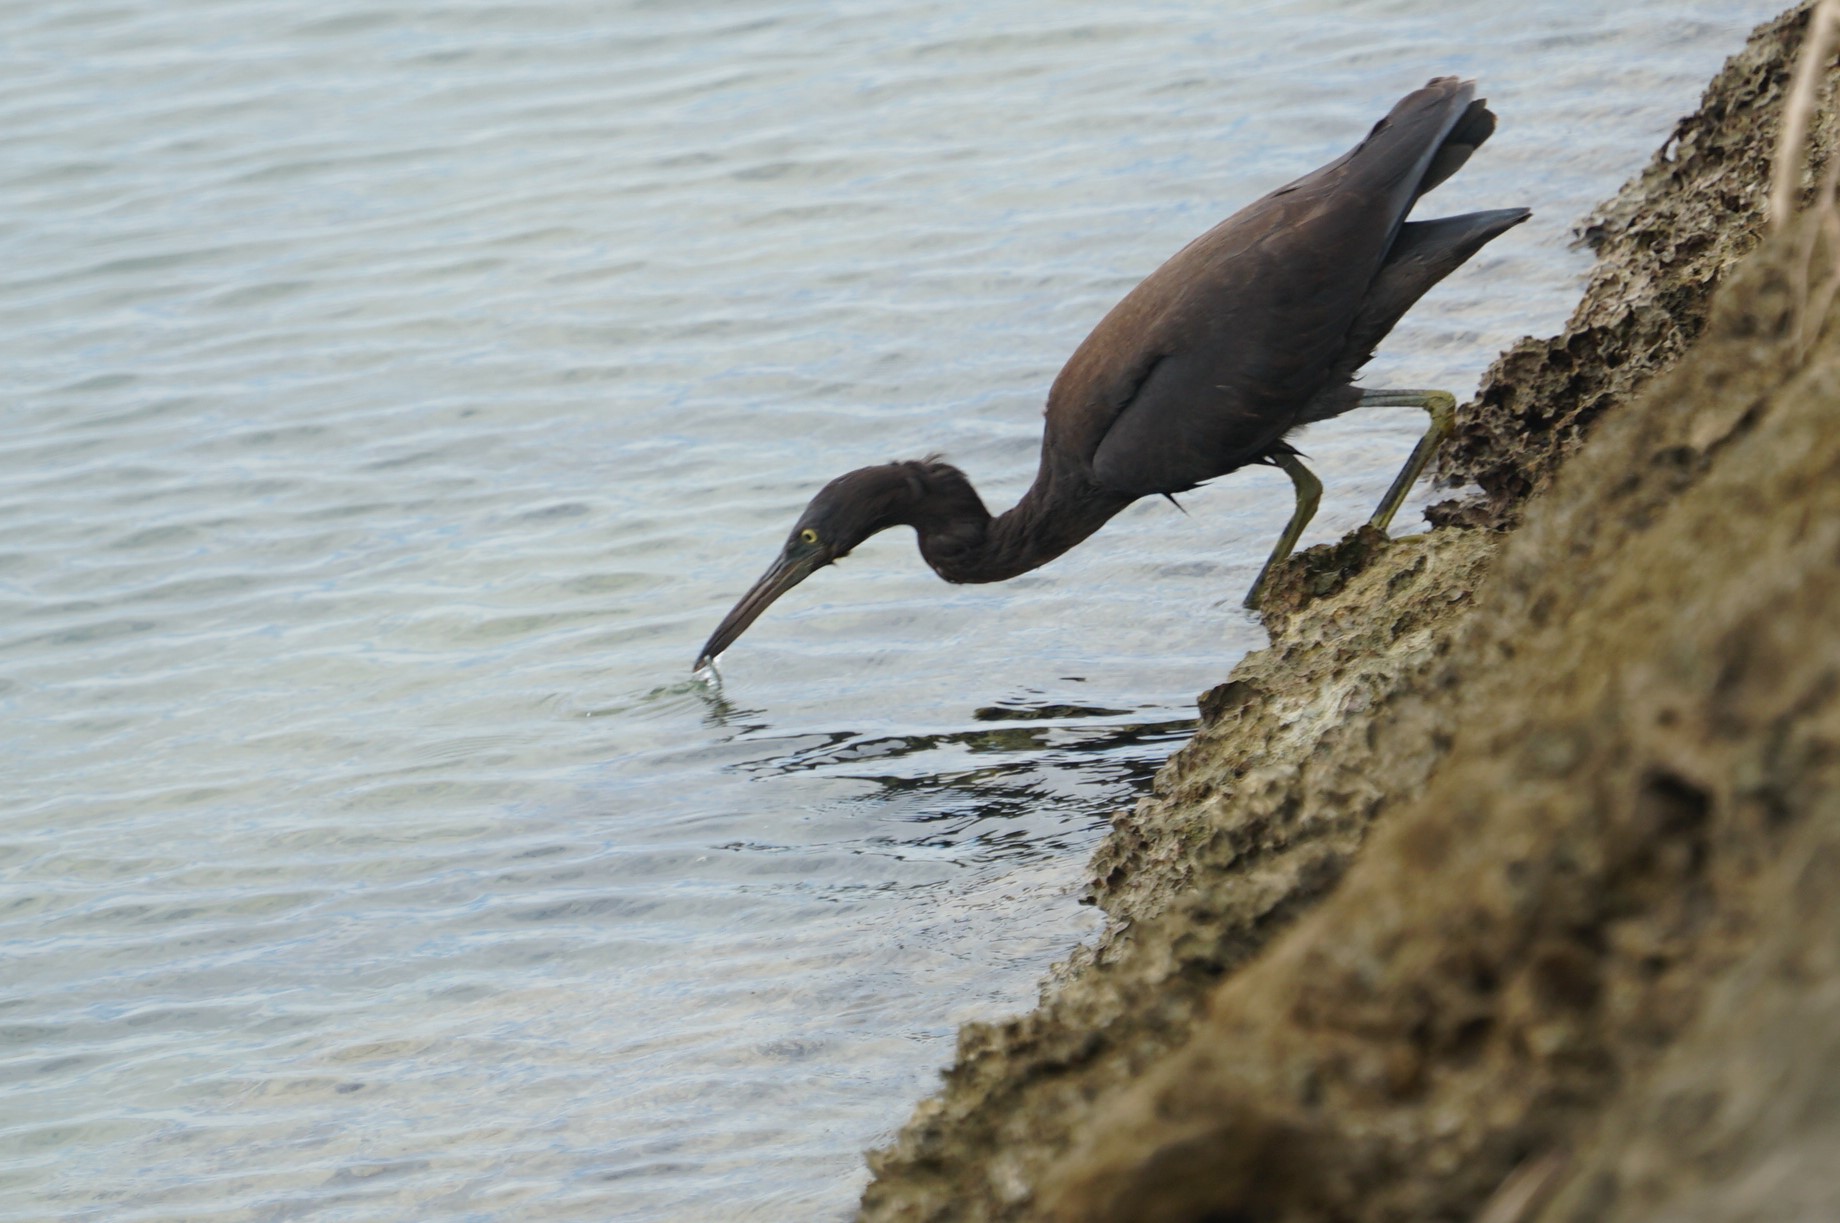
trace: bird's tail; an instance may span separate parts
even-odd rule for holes
[[[1495,129],[1496,119],[1483,100],[1475,97],[1476,82],[1440,76],[1399,100],[1354,149],[1315,174],[1332,175],[1369,198],[1396,219],[1403,219],[1416,200],[1455,174]]]
[[[1366,363],[1376,346],[1422,295],[1496,237],[1530,217],[1530,209],[1514,207],[1402,224],[1350,327],[1343,362],[1349,375]]]
[[[1497,117],[1487,108],[1485,99],[1472,99],[1437,148],[1418,185],[1415,195],[1421,196],[1433,190],[1457,172],[1469,158],[1495,131]]]

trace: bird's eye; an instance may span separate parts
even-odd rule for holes
[[[819,535],[814,529],[806,528],[799,532],[799,540],[806,545],[816,545],[819,541]]]

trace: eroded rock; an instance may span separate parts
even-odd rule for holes
[[[1832,1067],[1836,941],[1832,890],[1818,897],[1840,844],[1840,377],[1840,343],[1807,313],[1835,253],[1808,227],[1776,240],[1751,262],[1778,105],[1806,11],[1761,26],[1652,165],[1594,223],[1602,263],[1563,335],[1516,346],[1465,410],[1445,470],[1484,494],[1443,508],[1444,527],[1379,548],[1357,539],[1298,558],[1268,605],[1274,641],[1202,698],[1203,725],[1094,856],[1093,897],[1114,920],[1096,947],[1079,951],[1028,1016],[966,1027],[944,1088],[872,1162],[864,1219],[1392,1220],[1471,1217],[1519,1168],[1552,1220],[1652,1217],[1663,1206],[1705,1218],[1750,1201],[1774,1175],[1813,1201],[1840,1182],[1813,1153],[1840,1113],[1834,1092],[1761,1090],[1796,1064]],[[1748,1181],[1673,1174],[1696,1151]],[[1796,926],[1803,905],[1829,923],[1817,936]]]

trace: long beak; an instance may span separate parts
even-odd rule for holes
[[[782,555],[731,610],[702,648],[693,670],[702,670],[733,643],[775,600],[811,575],[827,562],[821,553],[814,552],[795,559]]]

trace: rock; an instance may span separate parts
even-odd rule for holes
[[[1827,317],[1840,214],[1822,210],[1756,249],[1763,172],[1805,7],[1761,27],[1656,160],[1594,224],[1600,268],[1565,334],[1510,351],[1465,411],[1446,472],[1482,488],[1430,533],[1381,546],[1359,538],[1296,561],[1270,609],[1274,641],[1201,699],[1203,725],[1094,856],[1093,897],[1114,920],[1024,1017],[966,1028],[944,1088],[872,1162],[864,1219],[1313,1220],[1744,1218],[1840,1218],[1840,901],[1840,407],[1840,329]]]

